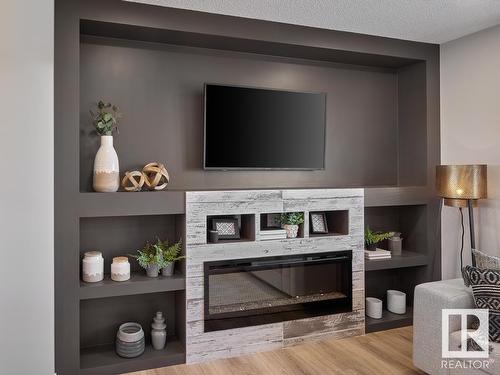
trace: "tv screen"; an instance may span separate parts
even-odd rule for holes
[[[293,92],[253,88],[205,84],[205,128],[204,165],[205,169],[324,169],[325,149],[326,94]]]

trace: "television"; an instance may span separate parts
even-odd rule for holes
[[[204,131],[204,168],[208,170],[242,170],[246,169],[267,170],[279,169],[292,170],[320,170],[325,168],[326,97],[325,93],[310,93],[246,87],[205,84]]]

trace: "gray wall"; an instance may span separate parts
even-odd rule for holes
[[[54,16],[52,0],[1,0],[0,5],[0,99],[2,116],[0,122],[0,156],[3,181],[0,185],[0,231],[2,260],[0,264],[0,333],[0,373],[9,375],[54,374],[54,354],[53,229],[53,49],[53,32]]]
[[[498,70],[500,65],[500,25],[445,44],[441,46],[441,151],[443,164],[463,164],[484,163],[488,164],[489,181],[488,185],[489,199],[481,201],[476,211],[477,237],[476,243],[479,249],[491,254],[500,256],[500,164],[500,108],[498,90],[500,86],[500,75]],[[458,208],[444,207],[442,215],[442,278],[459,277],[460,220]],[[466,226],[466,246],[469,242],[468,226]],[[467,246],[465,253],[470,253]]]

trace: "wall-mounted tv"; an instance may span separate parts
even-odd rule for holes
[[[204,141],[204,168],[221,170],[262,169],[316,170],[325,168],[326,94],[285,91],[256,88],[205,84]]]

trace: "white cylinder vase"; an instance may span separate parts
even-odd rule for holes
[[[116,192],[118,189],[120,184],[119,173],[119,163],[117,154],[113,146],[113,136],[101,136],[101,145],[95,157],[94,163],[93,182],[93,189],[97,192]]]
[[[406,312],[406,294],[403,292],[395,290],[387,290],[387,307],[390,312],[397,314],[405,314]]]
[[[378,319],[382,318],[382,300],[372,297],[367,297],[366,300],[366,315],[371,318]]]

